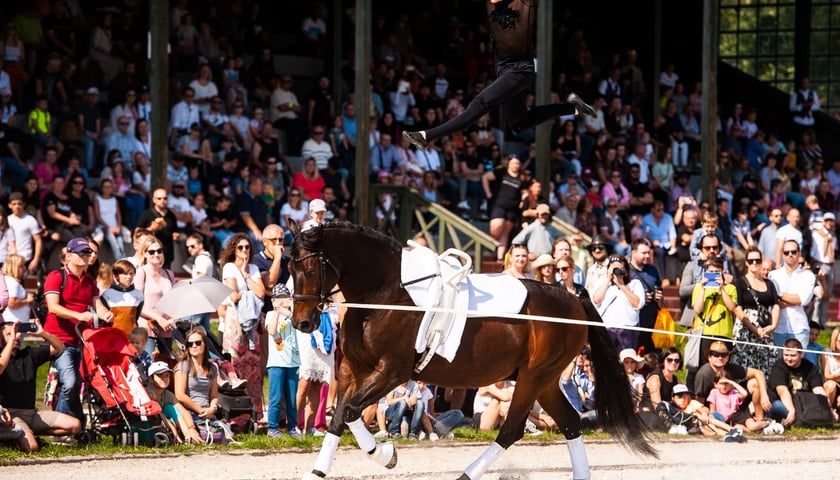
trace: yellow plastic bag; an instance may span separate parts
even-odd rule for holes
[[[675,323],[670,311],[666,308],[660,308],[657,315],[654,327],[657,331],[657,332],[652,333],[652,340],[655,347],[659,349],[669,348],[675,344],[675,336],[673,332],[675,331]]]

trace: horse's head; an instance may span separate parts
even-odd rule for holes
[[[323,235],[323,227],[317,226],[303,232],[294,220],[289,220],[289,229],[294,239],[289,270],[294,282],[292,325],[302,332],[309,333],[317,329],[320,324],[320,313],[326,309],[329,297],[338,291],[331,290],[337,285],[339,278],[338,270],[322,249],[321,242]]]

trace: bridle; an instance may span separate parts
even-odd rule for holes
[[[291,298],[295,301],[301,301],[314,300],[318,301],[317,309],[322,312],[327,311],[327,299],[333,295],[340,292],[342,288],[338,287],[329,292],[325,292],[324,287],[326,283],[326,267],[329,266],[339,279],[340,273],[337,267],[326,257],[322,251],[318,250],[309,253],[301,257],[291,260],[296,264],[304,261],[312,257],[318,257],[320,264],[320,291],[318,295],[308,294],[302,294],[294,293]]]

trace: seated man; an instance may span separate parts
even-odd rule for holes
[[[767,394],[767,383],[764,373],[757,369],[749,367],[745,367],[730,362],[731,351],[727,342],[717,340],[712,342],[705,352],[708,362],[699,368],[693,381],[694,386],[695,398],[702,403],[706,404],[708,395],[714,387],[715,377],[719,372],[726,371],[729,377],[747,390],[749,394],[740,407],[739,411],[745,411],[744,415],[754,418],[757,425],[761,423],[762,429],[768,425],[765,421],[765,412],[770,410],[771,404]],[[749,406],[751,402],[754,406],[754,413],[750,415]]]
[[[424,403],[418,401],[421,397],[421,392],[416,383],[411,380],[400,385],[393,390],[386,396],[387,407],[385,414],[389,436],[398,438],[404,434],[401,430],[402,419],[406,419],[409,426],[408,434],[409,438],[416,439],[419,431],[424,414]]]
[[[790,426],[795,422],[797,413],[794,404],[794,395],[799,391],[811,392],[817,395],[826,396],[823,377],[818,368],[811,362],[803,358],[803,352],[799,351],[804,347],[799,340],[792,338],[784,342],[781,358],[776,361],[771,369],[769,380],[769,390],[772,401],[770,416],[779,421],[785,426]]]
[[[36,395],[36,375],[38,367],[59,353],[64,349],[64,344],[55,336],[43,330],[40,324],[36,320],[36,329],[33,335],[41,337],[45,342],[37,346],[20,349],[22,334],[17,327],[22,324],[8,322],[3,324],[0,351],[0,404],[7,408],[16,429],[22,430],[24,434],[18,441],[21,450],[28,453],[38,451],[40,447],[35,435],[77,435],[81,430],[80,420],[72,416],[49,410],[38,410],[35,405]]]

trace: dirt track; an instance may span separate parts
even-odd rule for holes
[[[840,468],[840,458],[837,454],[839,437],[823,437],[799,440],[752,436],[746,444],[727,444],[704,439],[682,439],[657,444],[661,460],[639,458],[611,441],[593,441],[587,444],[593,479],[654,479],[703,478],[717,480],[763,478],[835,479]],[[311,468],[317,453],[300,452],[267,453],[259,451],[233,451],[219,453],[211,451],[188,455],[142,456],[117,459],[73,458],[47,460],[0,468],[4,477],[31,480],[118,478],[167,479],[298,479]],[[359,449],[344,447],[339,450],[330,479],[456,479],[463,468],[479,455],[485,445],[440,442],[440,444],[398,445],[399,463],[394,470],[388,471],[370,461]],[[519,444],[512,447],[483,478],[489,480],[539,480],[571,477],[568,454],[564,443],[549,445]]]

